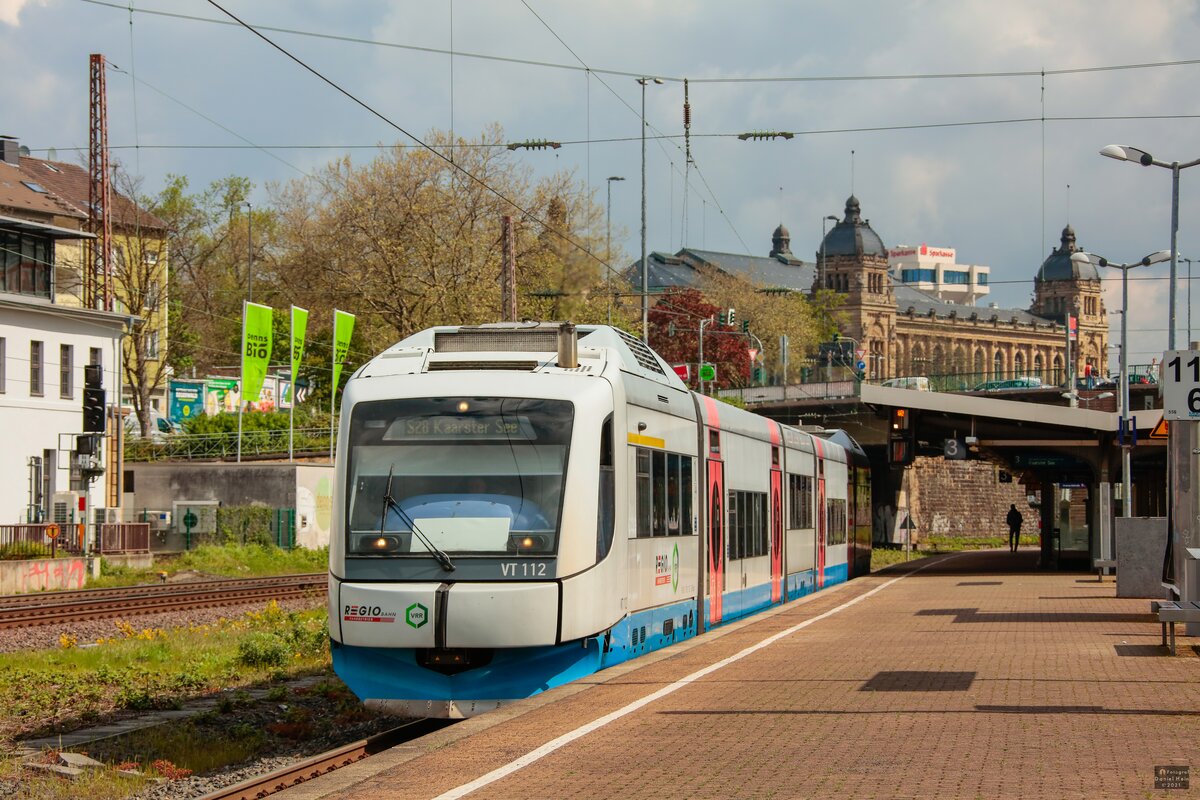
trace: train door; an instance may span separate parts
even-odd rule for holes
[[[826,500],[826,486],[824,474],[824,460],[819,460],[817,466],[818,471],[817,482],[817,499],[815,511],[817,525],[816,530],[817,557],[816,564],[816,579],[818,588],[823,588],[825,584],[825,570],[827,531]]]
[[[708,613],[708,625],[716,625],[721,621],[723,614],[723,595],[725,587],[726,554],[723,461],[711,455],[719,453],[719,433],[715,430],[708,430],[710,443],[708,448],[706,494],[707,513],[708,589],[709,600]]]
[[[770,475],[769,520],[771,583],[771,603],[778,603],[783,600],[783,477],[781,467],[781,446],[777,441],[772,447],[772,463]],[[778,436],[777,429],[773,428],[773,435]]]

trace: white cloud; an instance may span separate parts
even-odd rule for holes
[[[0,0],[0,22],[10,25],[15,27],[19,25],[19,18],[22,8],[31,2],[35,2],[40,5],[44,5],[46,0]]]

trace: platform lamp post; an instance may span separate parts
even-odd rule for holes
[[[661,78],[651,77],[640,77],[635,80],[641,87],[641,247],[641,288],[642,322],[642,337],[644,342],[648,343],[648,297],[649,293],[648,282],[647,247],[647,210],[646,185],[645,88],[648,83],[661,85],[665,82]]]
[[[247,215],[247,290],[248,291],[247,298],[252,303],[252,207],[249,201],[243,202]]]
[[[1121,428],[1124,432],[1124,440],[1122,446],[1122,517],[1132,517],[1131,445],[1131,433],[1129,429],[1129,411],[1130,407],[1127,347],[1128,287],[1128,270],[1166,261],[1171,258],[1172,253],[1167,251],[1157,251],[1144,257],[1139,261],[1127,264],[1119,264],[1110,262],[1105,258],[1083,251],[1078,251],[1071,254],[1071,260],[1077,263],[1086,263],[1101,267],[1110,267],[1122,270],[1122,312],[1120,360]]]
[[[1187,340],[1189,347],[1192,340],[1192,334],[1191,311],[1192,304],[1191,295],[1191,265],[1194,259],[1181,257],[1177,260],[1188,263],[1187,274],[1187,332]]]
[[[611,259],[611,189],[613,181],[625,181],[623,176],[611,176],[606,179],[607,189],[606,216],[606,253],[608,296],[608,324],[612,326],[612,277],[613,269]]]
[[[820,262],[818,272],[818,289],[825,288],[826,278],[825,274],[826,248],[825,244],[826,236],[826,221],[840,222],[839,218],[833,215],[828,215],[822,218],[822,233],[820,253]]]
[[[1184,163],[1176,161],[1166,162],[1155,159],[1151,154],[1139,149],[1122,145],[1107,145],[1099,151],[1101,155],[1121,161],[1129,161],[1139,163],[1143,166],[1156,166],[1170,169],[1172,173],[1172,204],[1171,221],[1169,309],[1168,350],[1175,350],[1177,255],[1177,242],[1179,211],[1179,178],[1181,170],[1200,164],[1200,158]]]

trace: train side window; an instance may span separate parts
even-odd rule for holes
[[[613,438],[613,419],[611,415],[605,420],[601,430],[599,469],[599,485],[597,535],[597,562],[604,560],[611,548],[615,526],[615,468]]]
[[[767,512],[767,494],[760,492],[732,491],[728,492],[728,503],[729,559],[733,560],[766,555],[768,551]]]
[[[771,450],[772,466],[778,468],[780,465],[780,448],[776,446],[772,446]]]
[[[680,534],[692,534],[693,507],[692,509],[694,487],[693,478],[693,458],[686,456],[680,456],[681,466],[681,495]]]
[[[828,545],[838,545],[847,543],[847,500],[838,498],[831,498],[826,501],[827,511],[827,530],[826,541]]]
[[[789,529],[805,529],[813,527],[813,480],[810,476],[789,474],[788,478],[789,500]]]
[[[720,453],[719,438],[719,434],[717,430],[709,430],[709,452],[715,454]]]
[[[652,504],[651,477],[651,463],[650,450],[643,448],[636,448],[636,466],[637,524],[636,537],[651,537]]]
[[[652,537],[686,535],[692,533],[692,509],[695,473],[693,459],[688,456],[643,448],[636,448],[637,474],[637,537]]]

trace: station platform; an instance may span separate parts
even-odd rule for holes
[[[1035,572],[1036,550],[957,553],[920,560],[864,577],[591,677],[470,720],[286,791],[287,800],[311,798],[732,798],[872,797],[885,798],[1024,798],[1175,797],[1200,794],[1200,774],[1193,768],[1189,788],[1155,788],[1156,768],[1200,765],[1200,659],[1191,639],[1182,639],[1177,657],[1168,656],[1147,600],[1117,599],[1113,580],[1098,582],[1095,574]]]

